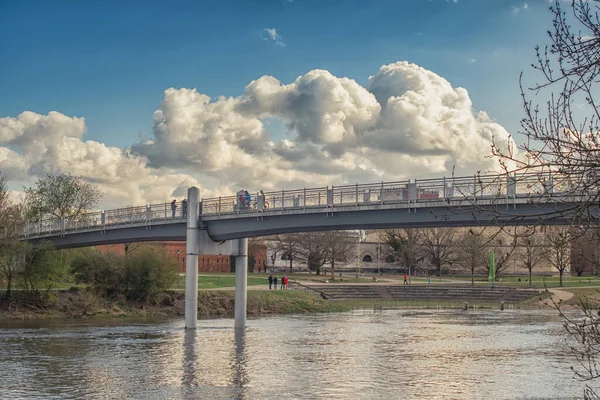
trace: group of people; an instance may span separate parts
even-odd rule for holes
[[[240,209],[249,209],[251,204],[252,198],[251,194],[247,191],[243,190],[238,192],[238,202]]]
[[[276,291],[278,283],[280,283],[280,290],[288,289],[288,280],[289,278],[285,275],[281,277],[281,280],[278,280],[277,276],[270,275],[268,279],[269,285],[269,289],[275,289]]]
[[[181,217],[186,219],[187,215],[187,199],[183,199],[181,203]],[[175,218],[176,216],[177,205],[177,201],[175,198],[171,203],[172,218]]]

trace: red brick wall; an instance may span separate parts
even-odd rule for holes
[[[263,272],[266,265],[267,249],[266,245],[264,243],[253,246],[252,250],[249,250],[249,255],[253,255],[255,259],[255,263],[254,270],[256,272]]]
[[[230,272],[229,256],[209,255],[198,255],[198,268],[199,272]],[[182,242],[152,242],[146,244],[159,246],[165,249],[170,257],[178,262],[180,272],[185,272],[186,266],[185,260],[186,256],[186,244],[183,240]],[[125,244],[114,244],[112,245],[105,245],[97,246],[95,247],[101,251],[114,252],[123,255],[125,252]],[[142,243],[133,243],[129,245],[129,249],[133,249]],[[265,255],[266,253],[266,246],[265,248]]]

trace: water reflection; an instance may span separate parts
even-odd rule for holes
[[[201,321],[199,330],[184,330],[182,321],[159,321],[134,324],[129,322],[93,324],[85,323],[17,325],[0,327],[0,371],[11,371],[0,375],[0,398],[105,399],[109,398],[180,399],[302,399],[325,398],[330,399],[493,398],[581,398],[583,385],[573,380],[569,370],[572,360],[560,348],[563,336],[560,320],[551,312],[465,312],[435,311],[407,311],[359,315],[355,314],[300,316],[283,316],[250,320],[248,330],[235,330],[231,320]]]
[[[182,385],[184,389],[185,398],[189,398],[187,391],[188,388],[198,386],[198,382],[196,378],[196,365],[197,361],[196,344],[196,337],[197,331],[193,329],[189,330],[185,330],[184,337],[184,352],[182,374]]]
[[[236,400],[240,400],[244,399],[244,385],[248,383],[248,379],[246,371],[246,329],[234,328],[235,339],[234,354],[233,360],[235,360],[233,377],[232,382],[234,388]]]

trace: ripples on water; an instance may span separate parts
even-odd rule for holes
[[[573,380],[569,368],[574,362],[563,349],[564,334],[556,313],[539,311],[447,311],[435,310],[302,316],[283,316],[250,320],[246,332],[234,332],[232,320],[201,320],[197,331],[183,331],[183,321],[155,321],[134,324],[130,321],[78,323],[54,321],[39,321],[27,324],[0,323],[0,398],[79,399],[315,399],[385,399],[436,398],[453,399],[582,398],[583,384]]]

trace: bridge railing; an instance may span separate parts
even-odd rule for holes
[[[485,175],[385,182],[262,192],[253,193],[249,204],[240,201],[237,196],[230,196],[202,199],[202,215],[208,216],[215,215],[258,213],[316,208],[326,208],[383,204],[394,204],[444,201],[454,199],[500,199],[530,197],[551,199],[555,196],[566,194],[576,200],[578,195],[588,195],[592,189],[597,193],[599,188],[586,188],[585,181],[588,177],[576,174],[562,175],[557,173],[541,172],[537,173]],[[186,206],[179,202],[133,206],[103,211],[92,212],[72,218],[52,218],[27,223],[24,236],[35,236],[60,232],[87,230],[129,224],[149,224],[154,221],[186,219]],[[585,193],[580,193],[583,186]]]

